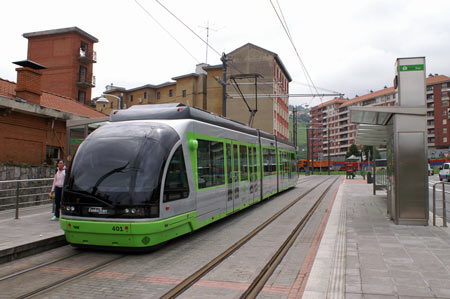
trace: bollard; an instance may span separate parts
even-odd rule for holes
[[[433,208],[433,226],[436,226],[436,200],[435,196],[436,192],[436,187],[437,183],[433,184],[433,202],[432,200],[433,205],[432,210]]]
[[[20,182],[17,182],[16,195],[16,204],[15,219],[18,219],[19,217],[19,188]]]
[[[445,184],[443,184],[442,199],[443,197],[443,226],[446,227],[447,227],[446,214],[446,209],[445,192]]]

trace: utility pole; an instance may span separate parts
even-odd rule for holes
[[[330,172],[330,141],[331,143],[330,134],[330,130],[328,125],[327,127],[327,133],[328,141],[327,145],[328,159],[328,175],[332,174]]]
[[[222,64],[222,70],[223,74],[222,81],[223,81],[222,88],[222,116],[225,117],[226,117],[226,113],[227,109],[226,104],[227,96],[226,92],[227,72],[227,62],[226,55],[227,54],[223,53],[221,58]]]
[[[314,175],[314,134],[309,134],[312,135],[311,142],[311,174]],[[312,130],[314,130],[314,128],[309,129]]]
[[[292,140],[297,153],[297,125],[296,114],[297,110],[296,107],[293,107],[293,133]]]
[[[307,173],[309,176],[310,170],[310,131],[309,124],[310,123],[306,124],[306,129],[307,153],[307,164],[306,162],[307,169]]]

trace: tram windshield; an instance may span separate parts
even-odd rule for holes
[[[151,123],[111,123],[95,131],[81,144],[74,159],[64,193],[64,201],[73,203],[75,196],[85,204],[114,207],[121,206],[141,206],[159,202],[159,194],[163,169],[172,148],[179,139],[178,134],[167,125]]]

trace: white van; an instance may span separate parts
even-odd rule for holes
[[[448,181],[450,181],[450,163],[444,163],[442,167],[440,169],[439,173],[439,177],[440,181],[442,181],[446,179]]]

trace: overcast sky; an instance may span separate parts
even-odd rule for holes
[[[450,0],[417,1],[413,0],[347,1],[329,0],[325,1],[278,0],[298,52],[316,86],[343,93],[350,98],[392,85],[395,59],[399,57],[426,56],[426,72],[450,75]],[[97,84],[92,96],[99,96],[109,83],[127,88],[132,88],[147,84],[159,84],[181,75],[194,72],[196,63],[205,62],[206,47],[204,43],[182,25],[154,0],[137,0],[158,22],[186,48],[188,53],[162,29],[134,0],[84,1],[14,0],[3,4],[3,12],[0,21],[2,44],[0,48],[0,78],[16,82],[16,75],[14,61],[26,59],[27,51],[27,40],[22,35],[23,33],[77,26],[100,40],[94,47],[97,53],[97,63],[93,66]],[[310,89],[302,84],[308,83],[297,57],[275,13],[269,0],[234,1],[194,0],[189,1],[159,0],[205,40],[207,21],[211,27],[209,39],[211,46],[220,53],[227,53],[249,42],[278,54],[293,79],[290,85],[290,93],[311,93]],[[291,98],[290,103],[295,105],[306,104],[316,105],[320,103],[319,98]],[[220,64],[220,56],[209,49],[208,64]]]

